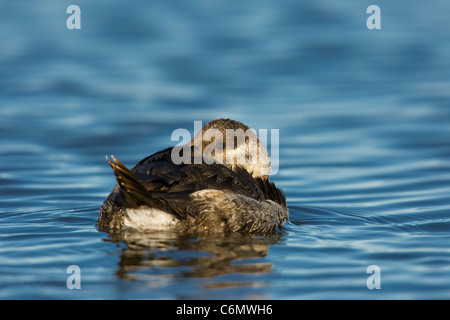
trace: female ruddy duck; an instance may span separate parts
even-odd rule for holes
[[[247,233],[266,234],[276,232],[288,219],[288,210],[285,197],[282,191],[269,181],[270,161],[267,151],[254,132],[242,123],[228,119],[218,119],[210,122],[186,145],[167,148],[143,159],[130,170],[115,158],[107,159],[115,174],[118,183],[104,202],[100,210],[97,225],[100,230],[114,233],[129,229],[138,231],[169,230],[191,233]],[[230,132],[245,132],[245,139],[234,138],[232,143],[224,138]],[[180,157],[186,161],[179,162]]]

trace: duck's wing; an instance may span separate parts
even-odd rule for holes
[[[256,181],[263,193],[266,200],[271,200],[281,205],[282,207],[287,208],[287,204],[286,197],[283,191],[280,189],[276,187],[275,183],[271,182],[266,179],[256,178]]]
[[[136,166],[129,170],[115,158],[109,163],[113,169],[120,187],[121,194],[127,207],[134,207],[145,205],[158,208],[182,218],[186,217],[188,211],[187,208],[190,194],[197,191],[207,189],[214,189],[244,195],[260,201],[266,200],[259,185],[248,172],[243,169],[232,170],[221,164],[215,163],[209,164],[203,163],[195,165],[193,156],[190,164],[175,165],[171,158],[172,148],[168,148],[154,154],[140,161]]]
[[[132,168],[131,171],[136,177],[145,187],[148,191],[157,192],[162,191],[166,189],[170,189],[170,187],[181,180],[181,175],[178,167],[171,159],[171,154],[173,147],[167,148],[143,159]]]
[[[189,193],[205,189],[216,189],[229,192],[238,193],[259,200],[264,200],[264,197],[258,184],[246,170],[241,168],[237,168],[233,171],[224,165],[219,163],[214,163],[208,164],[203,161],[197,165],[193,148],[191,151],[191,158],[189,163],[183,163],[178,165],[173,163],[171,154],[173,148],[167,148],[148,157],[140,161],[131,171],[147,190],[153,193],[163,194],[167,198],[174,199],[180,196],[180,200],[188,200]]]

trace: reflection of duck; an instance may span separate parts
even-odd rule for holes
[[[124,232],[110,235],[112,241],[125,243],[126,247],[122,250],[117,274],[119,278],[132,280],[143,279],[149,280],[154,284],[172,277],[190,277],[211,278],[220,275],[235,273],[257,274],[270,272],[273,262],[260,260],[267,255],[270,245],[281,241],[282,233],[270,235],[263,237],[252,235],[239,234],[223,237],[215,235],[211,236],[206,235],[196,238],[191,238],[187,235],[165,231],[157,231],[152,233],[130,232]],[[247,285],[246,283],[232,282],[216,282],[208,283],[208,287],[233,286]],[[156,271],[154,275],[151,270]],[[162,268],[166,271],[161,272]]]
[[[267,168],[270,164],[267,150],[252,131],[246,126],[239,122],[227,119],[219,119],[207,123],[183,150],[192,151],[188,163],[175,164],[172,158],[173,147],[162,150],[142,160],[131,171],[113,157],[113,162],[108,160],[115,173],[118,183],[105,201],[100,211],[97,225],[102,231],[115,232],[130,229],[141,231],[152,230],[169,230],[198,233],[222,233],[237,232],[267,234],[279,229],[288,219],[288,211],[284,194],[270,181]],[[245,139],[234,139],[234,145],[227,146],[224,139],[218,139],[216,135],[208,141],[201,142],[201,160],[196,159],[198,136],[202,137],[210,128],[225,137],[228,129],[247,133]],[[210,159],[204,155],[208,149]],[[238,162],[238,158],[246,161]]]

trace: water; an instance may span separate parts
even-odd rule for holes
[[[382,30],[367,30],[366,25],[368,1],[333,3],[322,1],[155,1],[145,4],[138,1],[80,1],[76,3],[44,1],[24,5],[5,1],[0,8],[0,299],[110,299],[159,298],[176,299],[450,299],[450,30],[447,23],[450,4],[446,0],[412,4],[408,1],[377,1],[382,13]],[[98,209],[116,181],[103,156],[113,154],[130,167],[151,153],[176,143],[169,140],[175,128],[193,129],[193,120],[207,121],[222,116],[242,121],[255,129],[280,129],[280,170],[272,179],[286,192],[291,218],[280,235],[269,237],[238,236],[190,237],[170,233],[126,234],[117,239],[95,229]],[[67,30],[65,9],[72,3],[80,6],[82,14],[81,30]],[[81,267],[81,290],[69,290],[66,285],[69,265]],[[381,289],[368,290],[366,283],[369,265],[379,265]]]

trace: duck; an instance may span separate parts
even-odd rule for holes
[[[289,219],[289,212],[284,192],[270,181],[270,158],[264,145],[250,128],[239,121],[221,118],[209,121],[188,143],[163,149],[139,161],[131,170],[113,156],[106,158],[114,173],[117,183],[103,203],[98,214],[97,227],[101,232],[118,233],[130,230],[139,232],[168,231],[196,234],[221,234],[240,233],[264,235],[279,232]],[[231,133],[244,133],[244,139],[235,134],[229,139],[222,138]]]

